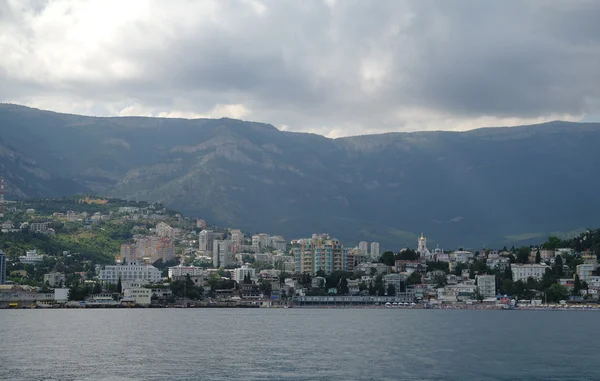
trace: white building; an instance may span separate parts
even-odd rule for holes
[[[117,284],[119,279],[123,282],[132,282],[137,281],[147,283],[155,283],[161,281],[162,278],[160,270],[150,265],[126,264],[128,265],[108,265],[99,271],[99,279],[104,282],[108,283]]]
[[[544,264],[512,264],[511,269],[513,277],[513,281],[515,282],[520,280],[525,282],[530,277],[536,280],[541,280],[546,271],[549,267]]]
[[[450,254],[450,259],[455,262],[460,263],[468,263],[469,259],[473,258],[474,257],[474,253],[470,251],[460,250],[458,250],[451,253]]]
[[[585,281],[587,282],[593,275],[592,273],[600,266],[597,264],[579,264],[581,265],[577,265],[576,270],[578,277],[579,275],[580,281]]]
[[[148,288],[127,288],[123,290],[123,296],[125,300],[129,301],[133,301],[139,305],[151,305],[152,290]]]
[[[370,246],[370,254],[372,258],[379,258],[380,254],[380,246],[378,242],[372,242]]]
[[[252,238],[252,246],[256,249],[254,250],[259,251],[264,248],[268,246],[269,241],[269,237],[267,234],[261,233],[262,234],[253,235]]]
[[[226,267],[234,264],[233,258],[232,247],[232,241],[228,240],[214,240],[213,245],[213,267],[217,268],[222,267]]]
[[[205,254],[212,253],[213,249],[213,244],[215,239],[220,236],[219,234],[214,232],[211,230],[202,230],[199,235],[199,250],[205,253]]]
[[[33,249],[35,250],[30,250],[26,251],[26,255],[24,256],[20,256],[19,259],[21,263],[26,264],[35,264],[39,262],[43,261],[44,256],[38,254],[37,249]]]
[[[250,278],[255,278],[255,269],[251,268],[246,265],[244,265],[240,268],[238,268],[234,269],[231,273],[232,275],[232,279],[238,282],[238,283],[242,283],[245,277],[249,274]]]
[[[476,275],[477,287],[479,292],[483,297],[485,299],[495,299],[496,293],[496,280],[494,275]]]
[[[358,247],[360,252],[364,255],[366,255],[368,252],[368,243],[364,241],[360,241]]]
[[[274,236],[270,238],[271,243],[270,247],[271,246],[277,250],[284,253],[287,248],[287,243],[284,238],[285,237],[279,236]]]
[[[244,244],[244,242],[245,238],[243,233],[238,229],[235,229],[231,230],[231,241],[236,245],[240,245]]]
[[[168,272],[168,277],[171,279],[175,277],[188,276],[186,275],[195,276],[201,276],[206,274],[206,270],[200,267],[192,266],[177,266],[173,267],[169,267]]]

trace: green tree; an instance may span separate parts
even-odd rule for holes
[[[122,292],[122,286],[121,277],[118,278],[117,286],[116,290],[118,294],[121,294]]]
[[[568,290],[563,286],[557,283],[554,283],[547,291],[547,300],[551,302],[559,302],[563,300],[566,300],[568,296]]]
[[[412,272],[408,277],[407,282],[409,285],[420,284],[422,283],[421,275],[420,274],[416,272]]]
[[[531,251],[530,247],[524,246],[523,246],[519,248],[519,249],[516,256],[516,261],[519,263],[524,264],[528,263]]]
[[[477,287],[473,295],[473,298],[478,301],[481,302],[484,300],[484,296],[483,295],[480,291]]]
[[[98,294],[102,293],[102,287],[100,283],[96,282],[94,285],[92,292],[94,294]]]
[[[514,293],[514,285],[512,279],[503,279],[501,286],[500,293],[506,295],[512,296]]]
[[[578,274],[575,274],[574,283],[573,294],[575,295],[579,295],[580,290],[584,289],[583,288],[583,287]]]
[[[396,290],[394,285],[390,283],[387,288],[387,295],[390,296],[395,296],[396,294]]]
[[[370,283],[368,287],[368,291],[370,296],[375,296],[377,292],[376,288],[374,287],[373,283]]]
[[[342,277],[344,278],[341,278],[339,288],[338,290],[339,294],[343,295],[347,295],[349,292],[348,282],[346,277]]]
[[[538,264],[541,262],[541,256],[539,248],[536,253],[535,259],[535,263]]]
[[[554,250],[562,245],[561,241],[558,237],[554,236],[550,236],[546,242],[544,243],[542,247],[545,249],[552,250]]]
[[[391,251],[385,251],[380,257],[380,262],[388,266],[394,266],[395,260],[395,256],[393,252]]]
[[[555,257],[555,263],[553,269],[554,273],[557,278],[564,276],[564,272],[563,263],[562,257],[560,255]]]
[[[437,275],[434,279],[434,283],[436,284],[436,288],[443,288],[447,283],[447,279],[445,275]]]

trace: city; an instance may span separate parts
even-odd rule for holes
[[[382,251],[378,242],[360,241],[357,246],[346,245],[328,234],[314,234],[310,237],[287,240],[283,237],[264,233],[248,235],[238,229],[211,227],[202,219],[192,219],[154,204],[86,197],[32,202],[3,202],[0,244],[0,308],[195,307],[320,307],[373,308],[596,309],[600,293],[600,267],[597,256],[599,231],[588,231],[566,242],[552,236],[540,246],[445,250],[429,248],[424,233],[416,238],[415,249],[405,248],[396,251]]]

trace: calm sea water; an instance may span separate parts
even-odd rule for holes
[[[396,310],[373,309],[355,310],[297,309],[186,309],[108,310],[0,310],[0,380],[364,380],[568,380],[599,380],[600,376],[597,325],[600,313],[594,312]]]

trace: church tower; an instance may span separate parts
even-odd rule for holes
[[[432,260],[433,258],[433,254],[428,250],[427,245],[427,241],[422,232],[421,235],[419,239],[418,240],[417,252],[421,258],[423,258],[427,260]]]

